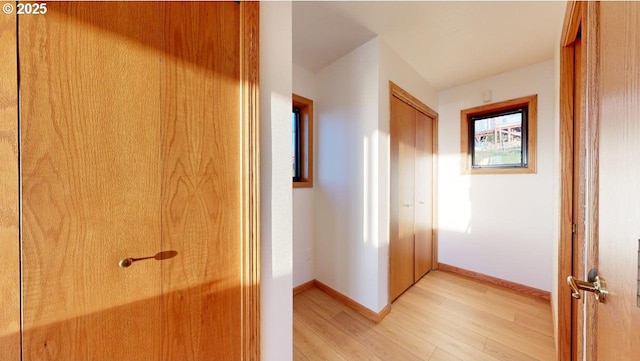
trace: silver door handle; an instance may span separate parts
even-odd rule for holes
[[[575,299],[580,299],[581,295],[580,290],[592,292],[595,294],[595,299],[604,304],[608,292],[606,288],[606,282],[604,278],[597,275],[597,269],[591,269],[588,276],[588,281],[584,281],[576,279],[575,277],[571,275],[567,277],[567,282],[570,287],[572,291],[572,297]]]
[[[410,207],[413,205],[410,203],[404,203],[403,206],[406,207]]]

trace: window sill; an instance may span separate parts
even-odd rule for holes
[[[293,182],[293,188],[311,188],[313,187],[313,183],[310,181],[300,181],[298,182]]]

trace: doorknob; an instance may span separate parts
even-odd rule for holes
[[[595,297],[599,302],[604,303],[606,299],[608,292],[606,289],[606,283],[604,278],[597,275],[597,269],[593,269],[589,271],[588,277],[588,281],[583,281],[577,279],[571,275],[567,277],[567,284],[571,287],[572,291],[572,297],[575,299],[580,299],[581,297],[580,290],[588,291],[595,293]]]

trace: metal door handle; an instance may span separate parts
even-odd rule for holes
[[[133,258],[131,257],[120,260],[118,264],[120,268],[126,268],[130,266],[137,261],[146,260],[150,259],[161,260],[169,259],[175,257],[178,252],[172,250],[160,252],[153,256],[138,258]]]
[[[410,203],[404,203],[403,206],[406,207],[410,207],[413,205]]]
[[[608,292],[606,289],[606,283],[604,278],[597,275],[597,269],[591,269],[588,275],[588,281],[584,281],[576,279],[575,277],[571,275],[567,277],[567,284],[571,287],[572,291],[572,297],[575,299],[580,299],[581,297],[580,290],[592,292],[595,294],[595,299],[604,304]]]

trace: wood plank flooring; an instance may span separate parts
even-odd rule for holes
[[[432,271],[395,301],[388,316],[377,325],[353,311],[316,288],[312,288],[294,297],[294,332],[293,361],[314,361],[319,360],[344,361],[455,361],[459,360],[488,361],[508,360],[539,361],[555,360],[555,351],[550,303],[546,300],[521,294],[508,289],[442,271]]]

